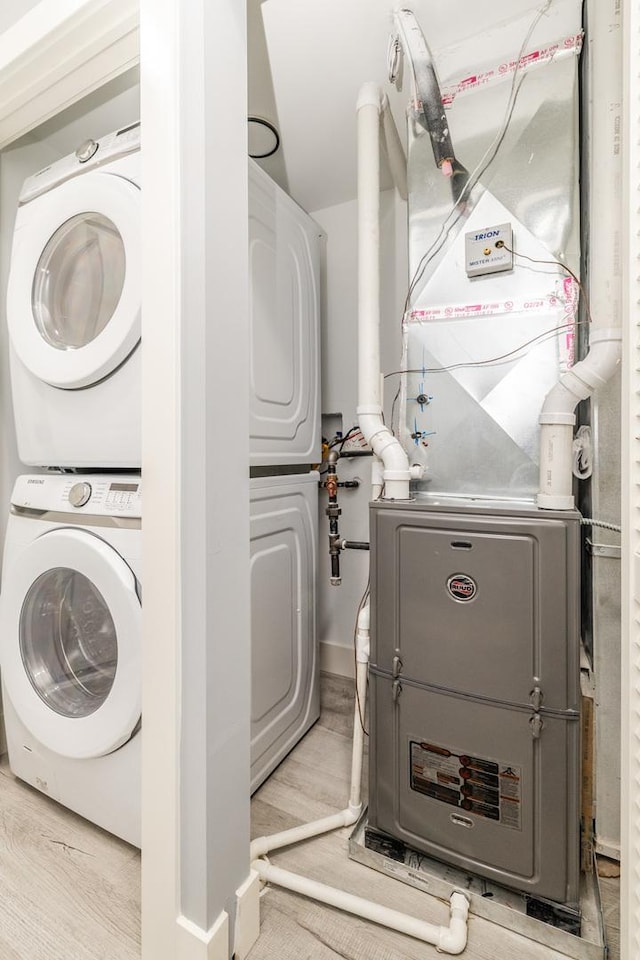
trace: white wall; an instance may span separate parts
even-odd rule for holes
[[[6,2],[0,6],[0,33],[2,33],[15,23],[25,14],[31,9],[36,6],[39,0],[11,0],[11,2]]]
[[[341,414],[344,433],[357,422],[357,202],[350,201],[313,212],[313,216],[327,234],[323,284],[322,377],[322,410],[324,415]],[[368,552],[344,551],[341,557],[342,586],[331,586],[329,581],[328,522],[324,512],[328,500],[321,490],[319,528],[318,633],[321,645],[321,666],[328,671],[349,674],[353,669],[352,642],[357,606],[368,579]],[[384,191],[381,200],[381,307],[382,314],[381,357],[383,372],[398,368],[401,345],[401,318],[407,283],[407,247],[406,206],[393,191]],[[340,459],[338,466],[339,480],[358,478],[363,482],[358,490],[339,490],[341,509],[340,532],[345,539],[368,540],[368,507],[370,492],[370,458]],[[388,423],[397,380],[391,379],[385,390],[385,413]]]

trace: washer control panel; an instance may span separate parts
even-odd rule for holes
[[[85,515],[140,518],[142,507],[142,482],[139,474],[89,474],[85,475],[63,474],[23,475],[17,479],[12,496],[12,505],[19,507],[41,511],[51,511]]]
[[[79,144],[75,152],[53,163],[25,180],[19,198],[19,203],[23,204],[39,196],[58,184],[68,180],[89,169],[96,169],[107,163],[140,149],[140,123],[136,122],[111,133],[97,140],[88,139]]]

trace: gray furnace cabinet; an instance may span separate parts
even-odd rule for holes
[[[408,503],[376,502],[371,507],[372,618],[370,780],[369,826],[433,857],[530,895],[573,904],[579,900],[580,659],[579,513],[541,511],[512,504],[423,498]]]

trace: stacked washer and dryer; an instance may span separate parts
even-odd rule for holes
[[[20,461],[45,471],[18,477],[13,491],[4,554],[0,600],[0,662],[9,766],[17,776],[88,819],[137,846],[140,842],[141,685],[141,344],[140,129],[136,123],[82,147],[26,180],[19,198],[7,298],[12,396]],[[258,168],[251,169],[252,327],[252,464],[264,475],[252,480],[252,653],[254,677],[252,732],[252,786],[258,786],[318,715],[317,666],[314,614],[317,478],[307,465],[318,458],[319,230]]]

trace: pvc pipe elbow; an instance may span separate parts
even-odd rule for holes
[[[455,891],[451,896],[451,901],[450,923],[448,928],[441,928],[437,949],[452,955],[457,955],[463,952],[467,945],[469,901],[465,895]]]
[[[269,850],[269,839],[265,836],[255,838],[250,844],[250,861],[252,862],[264,856]]]
[[[597,330],[592,333],[590,350],[586,357],[563,375],[559,381],[551,390],[545,399],[540,416],[540,423],[556,423],[560,424],[575,423],[575,416],[568,419],[579,402],[591,396],[594,391],[606,383],[614,373],[621,359],[621,333],[617,330]]]

